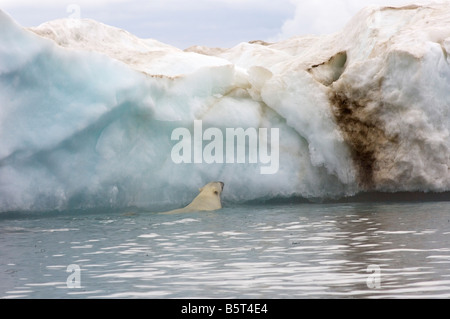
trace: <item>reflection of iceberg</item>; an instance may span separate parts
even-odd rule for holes
[[[124,31],[87,20],[68,19],[50,22],[30,30],[20,27],[3,12],[0,16],[0,211],[16,210],[61,209],[71,207],[114,206],[121,207],[134,205],[146,207],[179,206],[189,200],[199,186],[213,180],[225,181],[224,200],[231,201],[295,196],[323,198],[350,195],[362,190],[397,191],[450,191],[450,56],[450,5],[433,5],[397,8],[369,8],[362,11],[340,33],[319,37],[299,37],[273,44],[260,42],[244,43],[230,49],[215,49],[196,47],[183,51],[153,40],[141,40]],[[260,175],[260,164],[175,164],[170,157],[172,147],[171,132],[178,127],[192,128],[195,119],[202,119],[204,127],[280,128],[280,166],[277,175]]]

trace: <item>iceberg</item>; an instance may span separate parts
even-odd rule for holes
[[[326,199],[350,196],[363,192],[442,192],[450,190],[450,4],[431,4],[399,7],[369,7],[361,11],[339,32],[323,36],[301,36],[273,43],[258,41],[242,43],[230,49],[195,46],[182,50],[151,39],[140,39],[125,31],[90,20],[66,19],[51,21],[34,28],[23,28],[0,10],[0,212],[55,210],[104,207],[139,207],[156,211],[178,207],[190,201],[202,185],[215,180],[224,181],[223,201],[228,203],[296,197]],[[278,130],[278,168],[275,174],[260,174],[266,164],[255,161],[187,162],[174,161],[172,133],[179,127],[193,132],[199,120],[205,131],[224,132],[228,129]]]

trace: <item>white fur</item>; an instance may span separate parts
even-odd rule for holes
[[[169,214],[190,212],[197,211],[210,211],[217,210],[222,208],[221,199],[221,193],[223,189],[224,183],[222,182],[211,182],[199,189],[199,193],[190,204],[183,208],[172,210],[173,211],[164,212],[164,214]]]

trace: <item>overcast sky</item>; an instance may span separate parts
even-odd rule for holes
[[[142,38],[153,38],[183,49],[194,44],[223,47],[231,47],[243,41],[258,40],[275,41],[297,35],[332,33],[342,28],[349,19],[362,8],[369,5],[400,5],[423,2],[427,0],[37,0],[0,0],[0,9],[5,11],[23,26],[35,26],[47,21],[77,15],[83,18],[93,19],[103,23],[124,29]],[[444,2],[450,0],[437,0],[436,2]]]

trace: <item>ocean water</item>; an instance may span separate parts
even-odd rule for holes
[[[276,204],[231,206],[215,212],[163,215],[140,210],[1,214],[0,219],[0,298],[415,298],[450,298],[450,202],[400,203],[364,203],[314,204]]]

